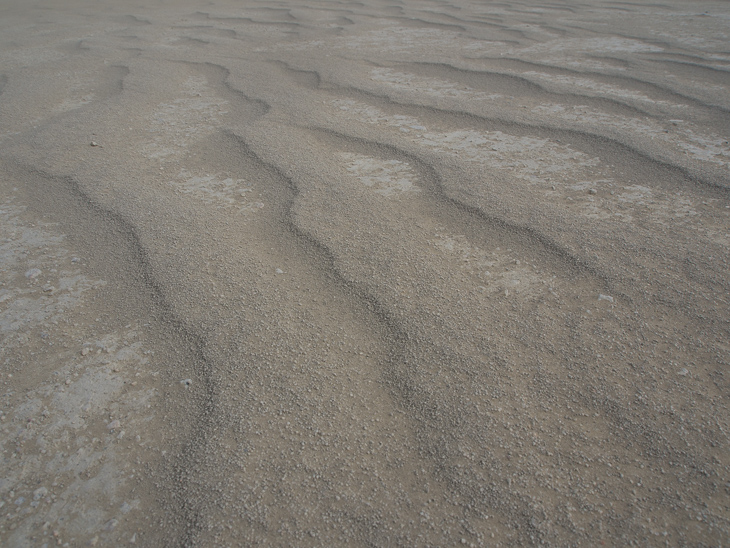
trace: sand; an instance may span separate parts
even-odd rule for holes
[[[635,1],[476,2],[467,0],[253,1],[172,2],[4,0],[0,6],[0,540],[2,546],[569,546],[718,546],[730,543],[730,8],[728,2]]]

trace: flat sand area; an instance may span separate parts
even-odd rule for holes
[[[727,546],[730,541],[730,5],[727,1],[250,0],[0,0],[0,546],[376,546]]]

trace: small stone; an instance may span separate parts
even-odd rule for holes
[[[282,269],[278,268],[277,268],[275,272],[277,273],[275,274],[282,274],[285,272]]]
[[[81,351],[81,355],[84,356],[88,355],[90,351],[90,348],[88,347],[84,347]]]
[[[38,500],[43,497],[47,496],[48,490],[44,487],[40,487],[34,491],[33,496],[34,500]]]
[[[136,542],[136,533],[134,533],[130,539],[129,541],[131,544],[135,544]]]
[[[32,280],[36,279],[36,278],[42,274],[41,270],[37,268],[32,268],[25,272],[25,277]]]
[[[111,422],[107,425],[107,428],[110,430],[118,428],[121,426],[121,422],[118,419]]]
[[[688,369],[684,368],[682,368],[678,371],[678,375],[683,376],[687,376],[689,373]]]
[[[595,189],[589,189],[589,194],[594,195],[598,194],[597,193],[597,190]]]
[[[181,384],[187,388],[191,386],[192,384],[192,379],[188,378],[189,379],[184,379],[180,381],[180,385]]]
[[[90,146],[95,147],[100,146],[95,141],[91,141],[90,144]]]
[[[601,300],[605,300],[612,303],[614,302],[614,298],[612,296],[601,294],[599,294],[598,300],[601,301]]]
[[[74,257],[71,259],[71,263],[75,264],[79,262],[80,262],[80,258],[76,257]]]
[[[114,519],[110,519],[104,526],[104,530],[109,531],[113,530],[118,524],[118,520]]]
[[[97,545],[99,541],[99,537],[98,536],[94,536],[89,542],[90,547],[91,546],[95,546]]]
[[[19,506],[23,504],[25,502],[25,498],[23,497],[19,497],[19,498],[15,500],[15,504]]]

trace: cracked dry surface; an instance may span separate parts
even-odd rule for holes
[[[721,546],[730,542],[730,344],[730,190],[728,8],[723,3],[529,2],[243,2],[136,4],[125,2],[26,3],[12,0],[0,7],[0,473],[0,543],[4,546],[595,546]]]

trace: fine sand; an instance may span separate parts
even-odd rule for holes
[[[730,541],[730,8],[727,1],[223,0],[202,1],[4,0],[0,2],[0,546],[599,546],[726,546]]]

